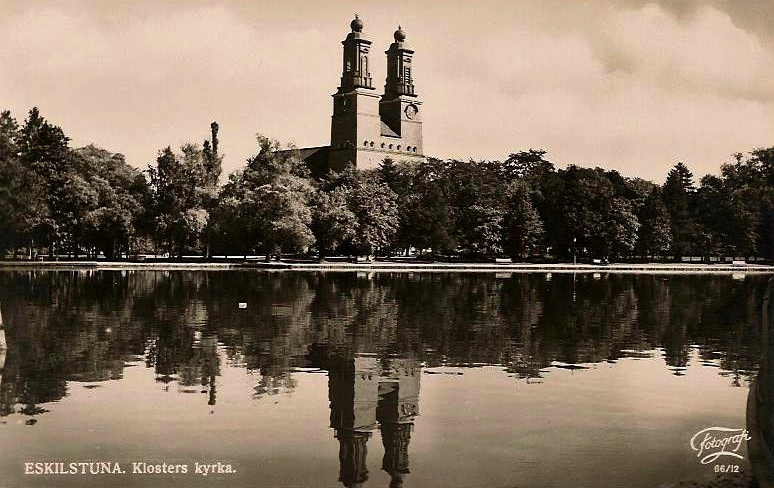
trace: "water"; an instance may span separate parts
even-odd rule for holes
[[[747,397],[763,356],[761,306],[768,276],[605,274],[368,273],[123,271],[0,271],[0,306],[8,344],[0,381],[0,487],[224,486],[249,487],[385,486],[430,487],[688,486],[692,483],[747,484],[752,476],[747,442],[737,452],[745,458],[722,457],[717,464],[737,464],[741,472],[718,479],[712,464],[702,465],[690,445],[691,436],[707,427],[747,428]],[[25,462],[116,462],[127,474],[25,475]],[[131,474],[139,462],[188,465],[186,474]],[[233,474],[194,474],[195,462],[230,464]]]

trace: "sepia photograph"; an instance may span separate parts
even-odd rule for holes
[[[774,0],[359,0],[0,0],[0,488],[774,488]]]

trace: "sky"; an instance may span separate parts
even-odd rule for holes
[[[450,0],[369,0],[330,2],[307,0],[228,1],[170,0],[1,0],[0,5],[0,109],[9,109],[21,123],[32,106],[71,136],[73,147],[91,143],[125,155],[130,164],[143,169],[154,162],[159,149],[207,139],[211,120],[219,122],[225,173],[240,168],[256,148],[256,132],[303,147],[329,144],[332,100],[341,72],[341,43],[356,12],[365,23],[364,35],[373,42],[371,65],[375,88],[383,89],[386,50],[399,23],[414,51],[415,88],[423,104],[424,153],[441,158],[504,159],[511,152],[541,147],[558,168],[573,165],[616,169],[625,175],[663,181],[669,168],[681,160],[698,176],[716,172],[735,153],[774,144],[774,0],[562,0],[468,1]]]

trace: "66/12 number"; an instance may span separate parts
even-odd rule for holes
[[[739,466],[737,465],[720,465],[716,464],[714,467],[714,472],[717,473],[739,473]]]

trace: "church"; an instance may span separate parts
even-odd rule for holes
[[[364,36],[364,22],[357,17],[350,23],[351,31],[343,42],[343,59],[340,85],[333,95],[333,113],[331,123],[331,138],[329,146],[299,149],[301,156],[316,173],[323,173],[330,169],[338,171],[351,164],[360,169],[375,169],[386,158],[423,162],[422,127],[422,103],[417,96],[413,81],[413,51],[406,42],[406,33],[399,27],[394,33],[394,41],[385,52],[387,59],[387,72],[384,91],[381,95],[375,92],[369,60],[372,42]]]

